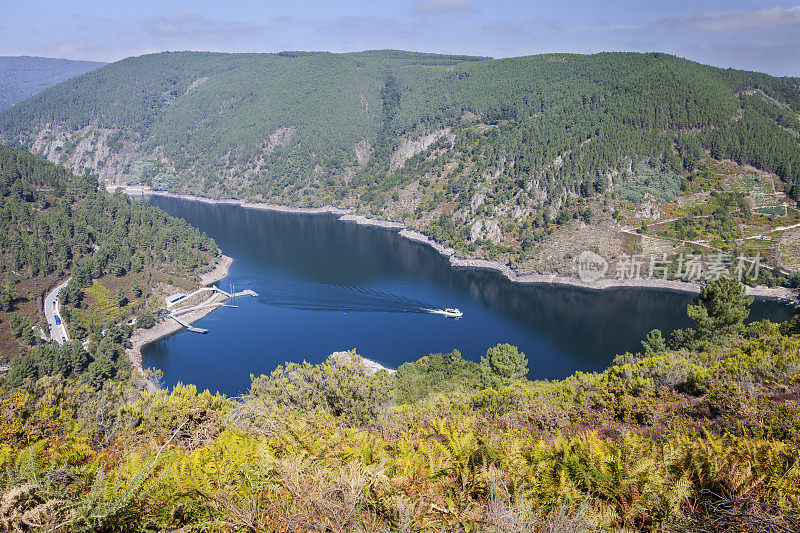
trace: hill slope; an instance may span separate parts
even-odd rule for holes
[[[503,257],[529,269],[557,270],[572,253],[554,234],[555,229],[590,223],[609,255],[619,254],[631,243],[618,229],[653,221],[640,215],[642,202],[675,202],[688,178],[715,172],[715,161],[733,160],[732,175],[761,172],[774,199],[763,204],[784,218],[773,226],[792,225],[800,215],[789,209],[800,193],[800,80],[710,67],[663,54],[606,53],[589,56],[560,54],[494,60],[392,51],[376,51],[347,54],[313,53],[254,54],[168,53],[130,58],[66,82],[0,114],[0,136],[80,172],[94,172],[112,182],[145,183],[160,188],[305,205],[335,204],[403,221],[466,254]],[[718,228],[707,239],[717,250],[750,246],[743,231],[728,233]],[[723,191],[745,196],[756,193],[694,182],[695,192]],[[782,266],[778,247],[768,250]]]
[[[65,169],[28,153],[0,145],[0,271],[4,277],[0,287],[0,365],[19,352],[18,341],[28,349],[40,343],[30,326],[37,325],[48,331],[42,308],[44,295],[69,276],[73,280],[62,293],[62,315],[74,338],[82,339],[89,335],[97,335],[110,324],[150,309],[149,298],[162,281],[174,279],[167,284],[185,282],[189,288],[197,277],[212,268],[221,253],[214,241],[186,223],[142,202],[133,201],[121,194],[109,196],[94,177],[73,175]],[[114,298],[111,288],[116,289],[118,297]]]
[[[0,57],[0,111],[63,81],[103,66],[104,63],[88,61],[78,61],[54,58],[21,56]]]

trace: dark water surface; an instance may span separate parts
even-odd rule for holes
[[[478,361],[487,348],[503,341],[517,346],[527,354],[531,378],[563,378],[577,370],[596,371],[604,369],[617,353],[640,350],[640,339],[654,327],[667,333],[690,324],[685,311],[694,296],[664,291],[633,289],[594,291],[565,287],[516,285],[493,273],[452,269],[446,259],[426,246],[403,239],[392,232],[338,221],[334,216],[284,214],[154,196],[148,202],[186,220],[214,238],[225,254],[235,258],[228,277],[218,284],[225,290],[233,283],[237,290],[254,289],[260,297],[236,299],[237,309],[221,308],[195,324],[211,331],[206,336],[182,331],[143,349],[143,365],[163,369],[166,384],[187,383],[233,395],[249,390],[250,374],[268,373],[286,361],[322,362],[331,352],[353,348],[364,356],[393,368],[430,353],[459,350],[465,358]],[[792,309],[773,301],[755,301],[750,318],[783,320],[789,317]],[[422,311],[426,307],[460,307],[465,316],[457,321]]]

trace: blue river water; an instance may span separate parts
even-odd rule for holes
[[[606,367],[617,353],[641,350],[640,341],[648,331],[658,327],[667,336],[673,329],[689,326],[685,307],[695,299],[693,295],[658,290],[624,289],[597,291],[546,285],[516,285],[495,273],[451,268],[447,260],[427,246],[407,240],[390,231],[338,221],[334,216],[278,213],[154,196],[148,202],[184,219],[214,238],[225,254],[235,258],[228,276],[219,282],[220,288],[254,289],[260,296],[237,298],[237,308],[220,308],[194,325],[211,330],[206,336],[183,331],[147,346],[143,351],[143,365],[162,369],[167,386],[181,381],[233,396],[248,391],[251,374],[268,373],[283,362],[322,362],[331,352],[355,348],[359,354],[393,368],[431,353],[459,350],[465,358],[477,361],[490,347],[504,341],[517,346],[529,357],[529,378],[560,379],[576,371],[598,371]],[[751,319],[786,320],[794,310],[778,302],[760,300],[752,305]],[[450,319],[423,311],[429,307],[459,307],[465,315],[459,320]]]

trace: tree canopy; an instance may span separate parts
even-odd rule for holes
[[[749,306],[753,299],[745,296],[745,286],[737,280],[729,277],[722,277],[716,280],[707,282],[701,289],[700,295],[696,304],[687,306],[687,314],[695,323],[694,329],[702,337],[720,336],[739,332],[744,326],[744,322],[750,314]]]
[[[496,387],[505,386],[526,376],[528,372],[528,361],[524,353],[518,351],[518,347],[505,343],[488,349],[486,355],[481,357],[480,368],[485,387]]]
[[[149,183],[212,195],[260,196],[316,205],[349,197],[377,206],[432,161],[436,170],[463,163],[445,194],[450,200],[465,201],[487,172],[498,173],[497,197],[512,196],[532,180],[553,198],[569,190],[589,195],[604,190],[606,173],[634,168],[644,159],[672,173],[696,165],[704,150],[775,172],[792,185],[800,180],[800,153],[796,140],[800,95],[798,78],[776,78],[759,73],[719,69],[659,53],[549,54],[496,60],[396,51],[374,51],[345,54],[318,53],[240,54],[173,52],[128,58],[66,82],[0,114],[0,136],[29,145],[48,124],[72,131],[95,128],[114,132],[103,141],[113,154],[132,150],[146,160],[166,156],[165,172],[137,176]],[[437,158],[411,157],[398,167],[392,162],[404,138],[412,139],[449,129],[453,137],[432,146]],[[77,144],[64,145],[60,157],[75,149]],[[133,173],[117,167],[115,174]]]

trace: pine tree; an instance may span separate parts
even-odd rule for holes
[[[485,386],[494,388],[507,385],[526,376],[528,371],[528,361],[524,353],[518,351],[518,348],[506,343],[488,349],[486,355],[481,358],[480,367],[481,375]]]
[[[736,333],[743,329],[744,321],[750,314],[749,306],[753,299],[745,297],[745,288],[739,281],[728,277],[722,277],[717,280],[711,281],[702,287],[699,299],[695,305],[688,305],[687,314],[695,323],[694,329],[699,338],[710,338],[714,336]]]
[[[662,333],[659,329],[654,329],[648,333],[642,343],[646,356],[653,356],[666,352],[666,345]]]

